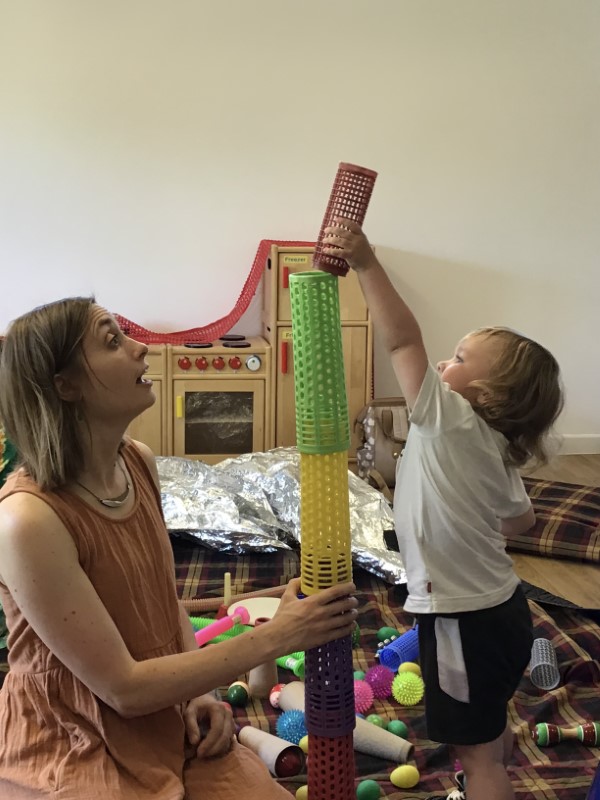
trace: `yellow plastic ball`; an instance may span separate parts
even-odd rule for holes
[[[309,739],[308,735],[306,735],[301,738],[299,742],[299,746],[306,755],[308,753],[309,743]]]
[[[297,790],[295,796],[296,800],[308,800],[308,785],[301,785]]]
[[[420,774],[416,767],[412,765],[401,765],[392,771],[390,775],[390,780],[393,785],[397,787],[406,789],[414,787],[420,779]]]
[[[420,677],[422,675],[420,666],[413,662],[403,662],[398,669],[398,673],[410,672]]]

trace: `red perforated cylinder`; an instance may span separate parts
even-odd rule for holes
[[[342,737],[330,738],[309,734],[308,779],[308,796],[310,800],[350,800],[355,797],[355,769],[353,739],[353,735],[350,733]]]
[[[364,220],[376,178],[378,173],[357,165],[341,162],[338,168],[317,241],[313,258],[313,264],[316,268],[342,276],[346,274],[349,268],[347,263],[344,259],[323,253],[323,241],[325,228],[333,224],[336,217],[341,217],[350,219],[362,225]]]

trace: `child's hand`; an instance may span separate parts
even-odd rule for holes
[[[357,270],[366,269],[375,259],[373,251],[360,226],[354,221],[344,218],[335,218],[335,225],[325,228],[323,242],[323,252],[328,255],[345,259],[351,268]]]
[[[300,591],[300,579],[293,579],[289,584],[280,602],[279,608],[272,621],[278,623],[282,646],[287,648],[283,654],[299,651],[303,651],[351,634],[355,628],[358,600],[351,594],[357,590],[351,582],[336,585],[299,600],[297,596]]]

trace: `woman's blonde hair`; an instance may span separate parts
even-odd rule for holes
[[[22,465],[33,479],[42,489],[49,490],[59,487],[76,477],[83,467],[83,450],[81,440],[81,411],[75,403],[61,399],[55,384],[55,376],[68,369],[83,366],[82,341],[89,325],[91,307],[95,304],[94,298],[76,297],[62,300],[39,307],[12,322],[3,343],[0,361],[0,418],[9,438],[16,447]]]
[[[548,461],[547,436],[563,407],[564,401],[559,365],[551,353],[536,342],[508,328],[496,327],[484,327],[473,332],[469,335],[497,340],[500,346],[488,380],[473,381],[471,385],[480,391],[474,405],[474,409],[490,427],[502,433],[508,440],[508,461],[516,466],[521,466],[530,461],[536,464],[544,464]]]

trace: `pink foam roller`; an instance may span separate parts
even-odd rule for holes
[[[249,613],[245,607],[240,606],[235,608],[232,614],[218,619],[213,623],[195,633],[195,638],[199,648],[215,637],[225,632],[238,624],[248,624],[249,620]]]

